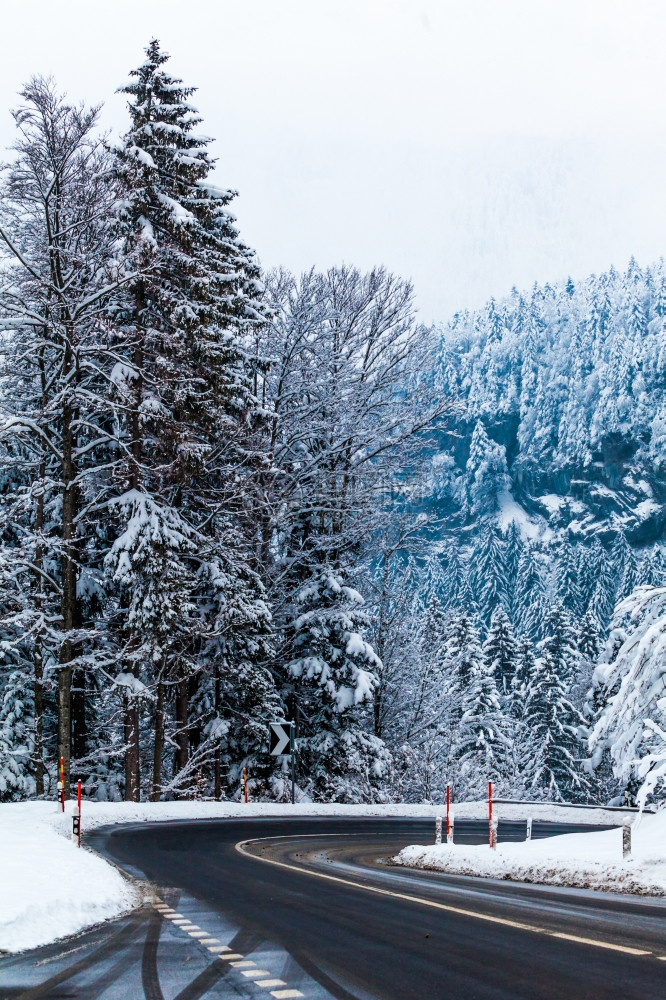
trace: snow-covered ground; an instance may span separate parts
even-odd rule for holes
[[[141,903],[142,890],[123,877],[114,867],[87,849],[78,849],[70,840],[72,803],[63,815],[53,802],[29,802],[0,805],[0,952],[14,952],[43,945],[75,933],[102,920],[116,917]],[[401,805],[353,806],[338,804],[215,803],[182,801],[169,803],[83,803],[82,829],[84,833],[102,825],[191,819],[351,815],[357,816],[434,817],[443,813],[440,805]],[[528,813],[537,819],[596,824],[621,823],[624,814],[605,810],[518,803],[500,805],[500,815],[507,819],[525,819]],[[457,804],[456,818],[485,818],[486,802]],[[584,836],[605,837],[610,841],[620,835],[615,831],[610,834]],[[427,848],[409,848],[415,858]],[[666,881],[666,862],[662,861],[664,885]],[[662,836],[661,847],[663,855],[666,836]],[[645,817],[641,823],[648,824],[650,817]],[[485,849],[479,848],[480,859]]]
[[[14,952],[43,945],[131,909],[140,903],[139,891],[113,867],[90,851],[80,850],[60,834],[52,821],[56,818],[54,804],[40,802],[0,806],[0,952]],[[70,831],[72,820],[67,816]]]
[[[494,852],[488,846],[446,845],[412,845],[402,850],[395,860],[398,864],[452,873],[652,895],[666,895],[666,809],[655,815],[644,815],[632,825],[632,850],[630,858],[623,859],[622,829],[564,835],[526,842],[499,844]]]

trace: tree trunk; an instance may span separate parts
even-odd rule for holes
[[[74,481],[76,473],[73,457],[74,439],[72,428],[73,414],[70,402],[66,400],[63,405],[62,452],[63,491],[62,502],[62,600],[61,605],[62,627],[66,637],[61,646],[59,659],[61,666],[58,678],[58,756],[64,761],[64,786],[65,798],[70,798],[71,718],[71,697],[72,669],[70,665],[74,654],[71,632],[75,626],[77,597],[76,593],[75,518],[77,511],[77,488]],[[69,370],[71,363],[71,354],[64,362],[65,369]]]
[[[64,782],[64,795],[67,800],[70,796],[70,756],[71,734],[71,681],[72,671],[70,666],[62,665],[59,671],[58,678],[58,767],[60,776],[60,763],[62,759]],[[61,658],[66,654],[61,651]]]
[[[155,721],[153,767],[151,801],[156,802],[160,801],[162,786],[162,759],[164,744],[164,684],[159,680],[157,687],[157,700],[155,712]]]
[[[86,678],[84,669],[78,668],[74,673],[72,682],[71,699],[72,733],[72,754],[75,760],[80,760],[86,756],[87,750],[87,729],[85,687]],[[84,779],[79,769],[73,780],[77,778]]]
[[[43,654],[41,629],[35,634],[33,654],[34,694],[34,758],[35,792],[38,797],[44,795],[43,722]],[[44,482],[46,467],[43,458],[40,464],[40,478],[41,488],[38,495],[35,516],[35,532],[38,536],[43,529],[44,515]],[[41,612],[43,608],[42,594],[45,584],[39,572],[35,572],[36,602],[37,609]],[[35,552],[35,565],[38,571],[42,569],[43,551],[41,542],[38,542]]]
[[[174,759],[174,777],[187,765],[188,755],[188,682],[187,678],[182,678],[177,682],[176,693],[176,740],[177,748]]]
[[[216,801],[221,801],[221,749],[218,741],[215,752],[214,761],[214,796]],[[219,672],[219,668],[216,663],[215,672],[214,703],[215,714],[219,719],[219,714],[221,702],[221,682]]]
[[[125,751],[125,801],[140,802],[140,768],[139,745],[139,714],[138,701],[128,693],[125,697],[124,727]]]
[[[44,795],[43,729],[43,661],[40,637],[36,636],[33,657],[34,681],[34,757],[35,793],[38,797]]]

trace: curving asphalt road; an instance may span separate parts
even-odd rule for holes
[[[112,828],[92,835],[88,842],[131,873],[149,879],[156,888],[155,905],[70,943],[0,962],[0,1000],[35,1000],[43,998],[194,1000],[199,997],[289,998],[371,1000],[557,1000],[664,1000],[666,996],[666,906],[665,901],[413,871],[385,864],[406,843],[433,841],[433,820],[326,819],[200,821]],[[486,824],[458,821],[456,839],[479,843],[486,838]],[[523,839],[524,824],[502,824],[500,838]],[[574,828],[534,823],[534,836],[568,832]]]

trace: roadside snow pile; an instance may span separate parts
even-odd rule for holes
[[[82,828],[85,833],[104,825],[149,822],[233,818],[242,819],[292,817],[324,817],[329,816],[431,818],[443,815],[445,807],[440,804],[359,804],[298,802],[295,806],[288,803],[266,802],[250,802],[180,801],[155,803],[105,802],[83,802]],[[635,812],[595,807],[562,805],[557,803],[517,803],[501,803],[501,815],[504,820],[525,820],[528,815],[540,821],[598,825],[622,824],[625,818],[631,820],[637,816]],[[486,801],[456,803],[455,810],[456,819],[483,819],[487,817],[488,806]],[[51,825],[59,832],[69,835],[72,820],[48,805]],[[44,803],[23,803],[20,808],[40,808]],[[0,806],[0,812],[17,806]]]
[[[666,809],[653,816],[643,815],[632,828],[632,857],[623,861],[621,828],[600,832],[570,834],[523,842],[499,844],[494,852],[488,846],[448,845],[424,846],[414,845],[404,848],[394,860],[396,864],[449,873],[487,877],[658,896],[666,895]]]
[[[80,850],[69,840],[59,835],[49,822],[54,818],[55,804],[39,802],[5,805],[0,806],[0,952],[12,953],[40,946],[76,933],[82,929],[131,910],[140,903],[140,893],[114,867],[87,850]],[[70,829],[72,817],[67,817]]]

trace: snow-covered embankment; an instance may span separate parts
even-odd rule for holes
[[[500,843],[493,852],[488,845],[414,845],[404,848],[394,860],[401,865],[458,874],[621,892],[660,896],[666,895],[666,809],[655,815],[643,815],[632,824],[632,856],[623,860],[622,828],[599,832],[570,834],[518,843]]]

